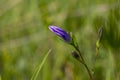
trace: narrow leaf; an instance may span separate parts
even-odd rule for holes
[[[49,49],[49,50],[46,54],[41,63],[42,64],[39,64],[32,76],[31,80],[36,80],[39,73],[45,62],[48,56],[51,51],[51,49]]]

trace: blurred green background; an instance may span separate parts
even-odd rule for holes
[[[83,65],[78,62],[72,57],[71,53],[74,49],[74,48],[60,40],[60,38],[56,37],[52,32],[48,30],[48,25],[55,25],[60,27],[64,29],[69,32],[73,32],[76,37],[80,47],[83,56],[90,69],[92,69],[96,46],[95,46],[97,38],[97,32],[99,27],[103,27],[103,33],[101,43],[102,43],[101,47],[99,51],[99,55],[95,64],[94,71],[94,77],[98,80],[120,80],[120,0],[0,0],[0,75],[3,80],[30,80],[37,66],[40,64],[46,53],[49,49],[53,49],[48,58],[38,76],[37,80],[89,80],[89,77]]]

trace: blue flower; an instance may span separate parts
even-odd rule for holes
[[[67,32],[60,28],[56,26],[49,26],[49,29],[54,33],[60,37],[66,42],[70,42],[71,41],[71,37],[70,36]]]

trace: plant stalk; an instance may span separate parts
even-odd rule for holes
[[[95,80],[93,78],[93,76],[90,70],[85,62],[85,61],[78,47],[74,45],[73,44],[74,47],[78,52],[80,56],[79,62],[83,64],[87,71],[91,80]],[[81,60],[80,61],[80,59],[81,59]]]

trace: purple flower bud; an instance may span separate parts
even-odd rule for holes
[[[69,42],[71,41],[71,37],[70,36],[67,32],[60,28],[56,26],[49,26],[49,28],[52,32],[61,37],[64,41]]]

